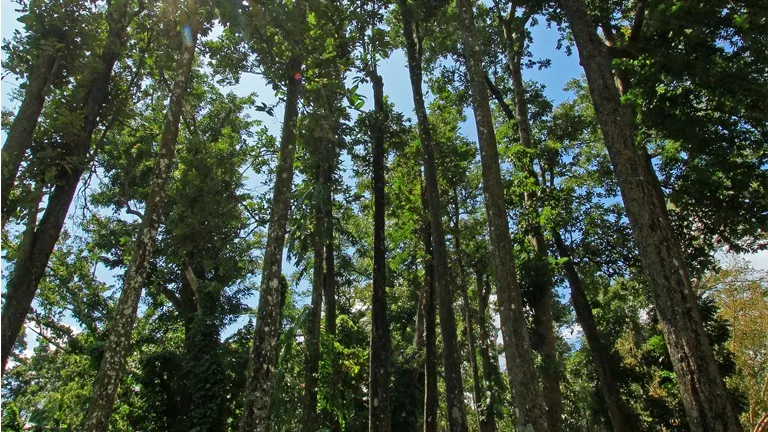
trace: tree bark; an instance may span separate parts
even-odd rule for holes
[[[637,429],[630,422],[623,405],[617,385],[612,376],[609,365],[608,351],[604,345],[585,290],[580,277],[571,257],[570,253],[559,232],[553,231],[554,241],[561,259],[566,259],[563,265],[565,275],[571,291],[571,300],[578,322],[585,334],[597,375],[601,392],[605,401],[613,428],[615,432],[630,432]]]
[[[425,290],[424,307],[425,383],[424,416],[423,414],[424,432],[438,432],[438,399],[437,368],[436,301],[435,297],[436,293],[432,239],[428,206],[426,192],[426,188],[422,186],[421,196],[424,219],[422,233],[426,258],[424,266],[424,284]]]
[[[467,432],[467,422],[463,398],[463,385],[455,319],[453,308],[454,297],[448,277],[448,262],[445,233],[442,222],[441,212],[442,206],[438,186],[438,180],[435,156],[434,143],[429,124],[422,91],[422,69],[421,44],[413,17],[413,10],[406,0],[398,0],[403,24],[409,72],[424,162],[424,172],[432,238],[434,275],[443,346],[443,355],[449,430],[453,432]]]
[[[534,313],[533,326],[541,345],[537,347],[542,359],[542,368],[543,396],[547,411],[547,424],[551,431],[559,430],[563,412],[559,375],[552,307],[553,303],[553,279],[548,275],[540,281],[535,281],[537,290],[532,299],[531,304]],[[528,18],[515,19],[513,8],[509,17],[501,19],[505,37],[507,53],[515,99],[515,118],[518,127],[520,142],[525,149],[534,150],[533,145],[521,64],[524,48],[525,28]],[[529,212],[532,223],[530,239],[534,247],[535,261],[547,266],[548,254],[542,228],[539,222],[538,197],[536,191],[525,191],[523,195],[525,208]],[[527,158],[522,168],[533,179],[537,178],[533,165],[533,159]]]
[[[483,412],[485,428],[485,432],[495,432],[497,428],[495,416],[495,405],[496,401],[494,381],[497,371],[495,365],[491,360],[490,349],[491,342],[489,337],[488,328],[489,318],[487,313],[488,309],[488,302],[490,294],[490,286],[485,287],[485,277],[482,265],[478,265],[476,269],[476,292],[478,300],[478,322],[480,341],[480,350],[482,362],[482,368],[483,380],[485,384],[485,398],[483,408]]]
[[[635,137],[631,112],[627,106],[622,104],[612,71],[611,57],[604,43],[600,40],[583,0],[560,0],[574,36],[582,65],[585,71],[594,107],[615,172],[642,263],[648,279],[654,303],[668,348],[691,430],[696,431],[740,431],[741,426],[727,394],[704,329],[679,243],[659,199],[659,193],[647,168],[647,164],[635,146]]]
[[[460,233],[460,210],[459,191],[455,188],[455,210],[454,231],[453,235],[456,258],[455,258],[464,311],[465,329],[465,336],[467,339],[467,351],[469,364],[473,382],[473,396],[474,406],[478,419],[480,432],[486,432],[486,426],[484,418],[481,412],[482,396],[477,359],[477,355],[474,330],[473,325],[471,304],[469,299],[467,283],[463,267],[461,242]]]
[[[192,40],[183,42],[178,65],[178,75],[174,83],[167,111],[165,115],[165,123],[152,178],[149,195],[130,263],[124,278],[124,286],[114,313],[109,322],[109,335],[104,356],[95,382],[93,401],[90,405],[85,428],[86,432],[106,431],[119,386],[130,351],[132,331],[135,323],[138,307],[150,260],[155,246],[157,233],[161,222],[166,193],[170,182],[181,116],[194,62],[199,26],[196,21],[190,24],[192,31]]]
[[[336,327],[337,315],[335,279],[334,234],[334,225],[333,212],[334,196],[333,192],[334,184],[334,173],[336,161],[336,148],[334,140],[328,140],[325,147],[326,176],[324,200],[325,224],[325,245],[324,249],[325,269],[323,277],[323,294],[325,313],[326,331],[332,342],[331,348],[328,354],[332,372],[332,383],[340,382],[341,371],[336,352],[337,332]],[[338,416],[330,412],[332,431],[336,432],[341,431],[341,425]],[[339,393],[336,388],[329,389],[335,397],[343,399],[344,395]],[[337,137],[339,132],[337,128]]]
[[[326,168],[325,151],[326,143],[321,139],[315,150],[314,161],[316,166],[314,220],[314,264],[310,311],[305,334],[305,342],[306,346],[305,359],[304,402],[302,428],[303,432],[313,432],[318,426],[317,415],[318,377],[320,358],[320,337],[321,315],[325,277],[324,266],[325,262],[326,228],[325,193],[327,177],[325,173]]]
[[[81,177],[87,167],[87,157],[91,147],[92,135],[97,126],[100,113],[109,96],[108,91],[113,68],[122,51],[127,26],[128,0],[115,0],[108,9],[107,20],[109,28],[108,37],[101,55],[101,67],[87,85],[83,105],[83,123],[81,133],[64,150],[65,156],[74,161],[71,169],[60,168],[56,184],[49,196],[45,211],[34,233],[29,249],[14,262],[14,272],[7,286],[7,302],[3,305],[1,330],[2,360],[3,372],[17,337],[22,328],[40,282],[45,273],[49,260],[64,224],[69,207],[72,201]]]
[[[302,62],[299,56],[293,55],[286,68],[286,79],[287,85],[286,102],[280,146],[280,154],[275,181],[263,267],[258,309],[250,360],[249,364],[243,415],[239,431],[246,432],[254,431],[263,432],[269,431],[269,408],[274,372],[277,366],[277,343],[282,311],[280,307],[281,295],[280,283],[282,272],[282,256],[292,196],[293,164],[295,154],[299,96],[301,89],[301,72]]]
[[[58,54],[40,47],[40,52],[29,74],[23,100],[10,128],[4,145],[2,149],[2,172],[0,176],[0,193],[2,201],[2,225],[3,228],[16,209],[16,206],[10,203],[10,194],[15,185],[19,170],[26,152],[30,149],[34,132],[43,109],[45,100],[58,64]]]
[[[541,432],[548,431],[545,406],[538,385],[523,307],[522,295],[516,279],[515,267],[496,140],[482,65],[482,51],[476,40],[472,3],[468,0],[457,0],[463,30],[463,46],[480,146],[483,184],[491,242],[491,252],[494,262],[499,309],[509,379],[516,406],[516,421],[518,430]]]
[[[387,313],[386,276],[385,214],[386,209],[384,168],[385,170],[384,108],[383,82],[374,65],[371,77],[373,83],[375,124],[372,129],[373,161],[374,236],[372,315],[370,358],[369,409],[369,431],[388,432],[390,428],[389,383],[389,366],[390,332]]]

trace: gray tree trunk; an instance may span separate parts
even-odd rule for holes
[[[2,201],[2,226],[4,227],[8,220],[16,210],[16,206],[10,202],[10,194],[14,186],[22,162],[26,153],[31,146],[33,136],[44,105],[45,99],[58,65],[57,53],[41,48],[38,57],[33,65],[28,77],[23,101],[13,121],[2,149],[2,169],[0,175],[0,193]]]
[[[424,265],[424,285],[425,291],[423,312],[425,356],[424,367],[425,367],[424,408],[423,422],[424,426],[424,432],[438,432],[438,398],[437,369],[436,298],[435,300],[436,290],[434,273],[432,239],[426,192],[426,188],[422,185],[421,199],[424,218],[422,232],[426,259]]]
[[[424,161],[424,171],[432,237],[434,276],[441,333],[443,341],[443,356],[449,429],[452,432],[467,432],[467,422],[464,404],[463,385],[455,317],[453,309],[454,295],[448,276],[449,271],[445,234],[441,214],[442,205],[438,187],[438,180],[435,156],[434,144],[429,124],[422,91],[422,68],[421,45],[413,15],[414,9],[409,6],[407,0],[400,0],[399,4],[404,31],[409,72]]]
[[[372,313],[372,322],[370,348],[369,411],[369,432],[390,432],[389,374],[390,332],[387,313],[386,278],[385,213],[386,209],[384,170],[385,171],[384,117],[384,104],[383,83],[374,66],[371,76],[373,82],[375,123],[372,130],[373,158],[374,239]]]
[[[491,254],[493,258],[497,287],[498,301],[508,374],[516,406],[517,430],[541,432],[548,431],[545,408],[538,384],[523,308],[522,294],[516,280],[515,263],[513,255],[497,146],[482,63],[482,49],[476,41],[474,19],[473,3],[468,0],[458,0],[458,7],[463,28],[463,47],[480,147],[483,184],[491,242]]]
[[[318,377],[320,358],[320,337],[321,315],[325,274],[324,269],[325,260],[326,230],[325,192],[327,177],[325,173],[326,168],[325,153],[325,139],[320,139],[315,150],[314,161],[316,166],[315,189],[314,222],[313,232],[314,238],[314,263],[310,310],[305,336],[305,360],[304,399],[302,429],[305,432],[314,432],[318,427],[317,411],[318,383]]]
[[[741,431],[740,422],[731,404],[705,332],[680,246],[659,197],[659,192],[647,168],[647,163],[636,147],[631,110],[622,103],[614,79],[610,54],[598,35],[582,0],[560,0],[573,34],[586,75],[594,108],[621,191],[623,200],[645,272],[648,278],[653,300],[668,348],[691,430],[695,432],[704,431]]]
[[[551,431],[559,431],[563,411],[556,346],[556,339],[553,320],[553,280],[548,274],[543,280],[535,281],[539,292],[534,293],[531,303],[534,312],[533,326],[540,344],[537,348],[542,358],[542,367],[543,396],[547,411],[547,423]],[[512,15],[502,20],[506,43],[508,61],[515,99],[515,119],[517,123],[521,145],[526,149],[533,150],[533,146],[521,65],[527,18],[517,19]],[[542,229],[539,222],[538,195],[535,191],[525,191],[524,196],[524,204],[533,222],[531,240],[534,246],[535,259],[545,266],[548,261],[548,254]],[[537,179],[531,157],[522,168],[531,178]]]
[[[483,414],[480,409],[483,402],[477,359],[477,353],[473,323],[472,308],[468,293],[468,285],[463,266],[460,232],[460,209],[459,190],[455,188],[455,205],[454,234],[455,260],[462,299],[465,325],[465,335],[467,342],[467,352],[473,383],[473,396],[474,406],[478,419],[480,432],[486,432],[486,426]]]
[[[109,96],[108,92],[113,68],[122,51],[127,24],[128,0],[114,0],[108,10],[107,19],[109,28],[107,40],[101,53],[101,66],[88,83],[83,104],[83,132],[63,149],[65,156],[74,162],[70,169],[60,168],[57,177],[57,183],[50,194],[47,203],[46,208],[30,242],[30,247],[14,262],[14,271],[7,285],[7,301],[3,304],[0,346],[2,344],[2,371],[4,371],[13,346],[23,326],[40,282],[45,273],[49,260],[64,224],[69,207],[72,201],[81,177],[86,169],[93,133],[97,126],[100,113]]]
[[[286,69],[287,90],[279,159],[275,180],[267,239],[263,266],[256,325],[247,376],[247,382],[243,413],[240,428],[242,432],[269,431],[269,408],[274,372],[277,366],[277,343],[281,318],[281,295],[280,282],[282,274],[282,256],[292,196],[293,164],[296,148],[296,132],[299,96],[301,89],[301,73],[302,59],[295,55],[290,60]]]
[[[490,286],[486,286],[484,270],[482,265],[477,265],[476,272],[476,291],[478,302],[478,321],[483,380],[485,384],[485,399],[483,405],[483,417],[485,428],[485,432],[496,432],[497,426],[495,416],[495,409],[496,399],[494,381],[497,373],[497,369],[491,359],[490,350],[491,343],[488,330],[489,321],[488,312],[488,302],[490,294]]]
[[[583,284],[568,249],[559,232],[553,231],[554,240],[561,259],[566,259],[563,265],[565,275],[571,291],[571,300],[578,322],[585,334],[597,375],[600,389],[607,407],[612,425],[615,432],[631,432],[637,430],[630,422],[621,399],[617,385],[612,376],[609,365],[608,351],[604,345]]]
[[[192,40],[183,43],[178,65],[178,75],[173,86],[154,170],[150,191],[136,243],[133,247],[132,258],[124,278],[124,286],[115,311],[109,322],[109,335],[104,356],[94,387],[93,401],[90,405],[85,428],[87,432],[106,431],[127,359],[130,353],[132,331],[150,259],[155,246],[157,233],[163,214],[163,206],[171,176],[179,130],[179,124],[194,61],[199,25],[192,22]]]

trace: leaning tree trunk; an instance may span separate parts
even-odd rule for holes
[[[486,432],[486,426],[483,414],[481,411],[482,399],[482,394],[479,375],[475,337],[472,318],[472,311],[463,265],[460,232],[460,210],[459,191],[455,188],[455,205],[456,215],[454,223],[454,234],[455,258],[464,311],[465,331],[465,336],[467,339],[467,347],[468,357],[473,383],[473,398],[479,425],[480,432]]]
[[[422,232],[425,253],[424,274],[424,284],[425,292],[423,309],[425,357],[424,365],[425,369],[424,406],[423,422],[424,426],[424,432],[438,432],[438,401],[437,366],[436,301],[435,297],[436,293],[433,252],[429,213],[426,194],[426,189],[422,186],[421,198],[424,217]]]
[[[124,286],[114,313],[110,319],[106,349],[94,387],[93,401],[89,408],[85,430],[89,432],[106,431],[119,386],[130,351],[132,333],[136,318],[137,311],[150,260],[156,241],[156,237],[163,214],[162,210],[171,176],[179,130],[179,125],[195,56],[199,26],[196,22],[191,24],[192,32],[191,40],[183,42],[178,66],[179,72],[173,86],[154,170],[149,195],[136,242],[131,255],[131,261],[124,277]]]
[[[304,400],[302,426],[303,432],[313,432],[318,428],[317,417],[318,378],[320,358],[320,336],[321,314],[324,284],[324,255],[326,241],[325,237],[326,225],[324,204],[326,183],[324,152],[325,140],[321,139],[317,145],[314,157],[316,168],[315,186],[314,225],[314,263],[310,310],[305,333],[305,343],[306,347],[305,358]]]
[[[293,175],[293,164],[295,153],[299,95],[301,88],[301,58],[295,54],[290,60],[286,71],[287,87],[285,109],[280,147],[280,153],[275,180],[267,239],[263,265],[257,319],[254,332],[254,338],[248,370],[248,374],[243,412],[240,428],[242,432],[269,431],[269,407],[273,378],[272,374],[277,369],[277,343],[282,311],[280,306],[281,296],[280,283],[282,272],[282,257],[288,218],[290,212]]]
[[[375,120],[372,130],[373,160],[374,237],[372,312],[369,379],[369,431],[390,432],[389,371],[390,330],[387,315],[386,275],[385,214],[385,182],[384,105],[383,82],[374,65],[371,77],[373,83]]]
[[[27,85],[22,103],[9,130],[5,143],[2,148],[2,169],[0,175],[0,193],[2,201],[2,226],[4,227],[11,215],[15,212],[16,206],[10,204],[10,192],[14,187],[19,170],[25,154],[31,146],[33,135],[44,106],[46,95],[50,87],[58,65],[58,57],[56,53],[44,48],[40,48],[40,52],[28,76]]]
[[[647,164],[635,146],[635,136],[630,108],[621,103],[612,72],[611,57],[598,35],[582,0],[560,0],[574,36],[587,79],[594,108],[618,182],[640,256],[650,287],[654,303],[668,348],[691,430],[696,431],[741,431],[740,422],[731,404],[704,329],[679,243],[659,198],[659,192],[648,171]]]
[[[538,288],[532,297],[533,319],[534,331],[539,342],[537,348],[542,358],[543,399],[547,408],[547,424],[551,431],[559,430],[563,411],[561,394],[553,317],[553,278],[548,272],[542,279],[534,282],[534,286]],[[524,149],[533,150],[529,117],[521,64],[524,47],[525,29],[527,18],[523,17],[513,24],[514,15],[502,20],[512,84],[515,98],[515,119],[518,127],[520,142]],[[534,247],[534,259],[544,266],[548,264],[548,254],[539,215],[537,193],[533,191],[526,191],[523,195],[525,208],[529,213],[529,218],[532,222],[531,231],[531,240]],[[531,178],[536,179],[532,158],[526,157],[522,168]]]
[[[449,428],[451,432],[463,432],[468,429],[464,404],[463,385],[455,319],[453,308],[453,293],[448,277],[448,262],[445,233],[442,222],[441,211],[442,207],[438,186],[438,180],[433,139],[428,120],[422,90],[422,67],[421,44],[418,36],[415,32],[413,17],[414,8],[410,7],[407,0],[398,0],[403,24],[409,72],[420,138],[422,146],[425,180],[432,238],[434,275],[443,347],[443,356]]]
[[[60,168],[57,177],[57,183],[49,196],[45,211],[35,231],[28,250],[17,258],[11,278],[7,285],[6,301],[3,305],[0,346],[2,346],[2,371],[4,371],[14,344],[23,326],[39,284],[45,273],[49,260],[64,224],[69,207],[73,199],[81,177],[87,167],[88,154],[91,148],[92,135],[98,124],[98,118],[109,95],[108,91],[114,65],[122,51],[127,24],[128,0],[115,0],[108,9],[107,18],[109,29],[108,36],[101,55],[101,65],[89,83],[84,99],[82,132],[64,148],[64,154],[74,162],[69,169]]]
[[[457,0],[463,28],[463,47],[479,139],[484,192],[497,285],[499,311],[509,378],[515,401],[517,426],[519,430],[542,432],[547,431],[546,411],[538,385],[523,307],[522,295],[516,279],[514,259],[504,196],[498,152],[488,96],[488,89],[484,81],[484,73],[482,67],[482,50],[477,42],[475,34],[473,3],[468,0]]]
[[[564,242],[559,232],[553,231],[555,244],[561,259],[565,259],[564,265],[564,272],[571,291],[571,301],[579,324],[584,331],[596,371],[601,392],[607,407],[614,432],[630,432],[637,429],[629,420],[626,414],[617,385],[612,376],[609,365],[608,353],[602,339],[585,290],[580,277],[571,257],[568,247]]]
[[[496,368],[491,359],[490,352],[490,347],[491,343],[488,331],[488,326],[489,318],[487,314],[488,308],[488,302],[490,294],[490,286],[484,288],[485,284],[485,278],[483,264],[478,264],[476,270],[476,293],[478,300],[478,322],[480,342],[480,350],[482,362],[482,372],[485,385],[485,395],[483,417],[485,428],[485,432],[496,432],[497,428],[495,416],[495,406],[496,400],[495,393],[494,378],[496,375]]]

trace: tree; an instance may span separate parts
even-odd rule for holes
[[[400,1],[399,6],[406,42],[406,50],[417,121],[422,148],[424,164],[425,187],[430,219],[430,230],[432,238],[433,272],[443,344],[443,357],[450,429],[457,432],[467,430],[466,416],[464,407],[461,371],[459,361],[455,320],[453,310],[453,291],[447,279],[448,273],[448,261],[445,234],[441,214],[442,207],[439,190],[434,145],[421,88],[422,78],[422,58],[420,37],[415,33],[415,24],[419,15],[426,12],[405,1]]]
[[[668,344],[692,430],[740,430],[738,419],[726,395],[723,381],[719,374],[695,303],[685,262],[665,210],[658,198],[660,193],[655,187],[645,164],[635,147],[635,137],[628,108],[621,103],[613,78],[610,53],[598,38],[583,2],[566,0],[561,2],[566,14],[584,66],[595,109],[621,190],[633,232]]]
[[[523,311],[522,296],[516,279],[515,266],[510,237],[495,134],[492,121],[486,85],[480,57],[482,53],[474,33],[474,13],[472,3],[460,0],[458,4],[463,27],[464,55],[470,84],[479,140],[485,198],[496,281],[506,360],[508,373],[517,409],[516,420],[519,429],[525,430],[531,428],[536,431],[547,431],[546,412],[538,385]]]
[[[72,167],[60,166],[44,213],[35,230],[27,237],[28,241],[23,250],[26,252],[15,261],[13,274],[7,288],[9,300],[4,304],[2,314],[2,371],[6,368],[12,347],[21,329],[40,282],[44,275],[46,266],[61,232],[68,211],[81,177],[87,168],[92,137],[96,128],[101,111],[108,98],[108,91],[114,66],[122,52],[124,40],[123,36],[128,25],[128,1],[117,1],[108,8],[107,19],[109,30],[108,36],[103,46],[98,66],[83,90],[82,113],[82,128],[77,130],[68,140],[61,160],[72,160]]]

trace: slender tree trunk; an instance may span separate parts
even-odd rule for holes
[[[553,322],[553,279],[548,273],[543,279],[535,282],[538,292],[534,293],[531,303],[534,312],[533,326],[540,344],[537,348],[542,358],[542,367],[543,396],[547,411],[547,423],[551,431],[559,430],[562,417],[562,398],[559,381],[559,372],[556,348],[556,338]],[[525,29],[527,18],[524,17],[514,22],[515,18],[511,16],[502,20],[508,60],[515,99],[515,119],[518,127],[520,142],[525,149],[533,150],[533,145],[521,64],[524,47]],[[545,266],[548,261],[548,254],[542,229],[539,221],[538,199],[536,191],[527,191],[523,194],[525,207],[530,214],[530,220],[533,221],[531,241],[534,246],[535,260]],[[531,178],[536,179],[532,159],[527,157],[522,168]]]
[[[0,190],[2,202],[2,226],[4,227],[10,217],[16,211],[16,206],[10,203],[10,193],[14,187],[20,167],[26,153],[31,146],[33,135],[44,106],[46,95],[50,87],[58,65],[58,54],[41,48],[40,52],[33,66],[28,78],[23,101],[8,132],[6,141],[2,148],[2,164]]]
[[[438,432],[438,401],[437,366],[436,301],[435,297],[436,293],[432,239],[426,192],[426,188],[422,187],[421,197],[423,210],[425,218],[422,231],[426,258],[424,266],[424,284],[425,288],[424,311],[424,326],[425,334],[424,338],[425,350],[425,396],[423,421],[424,425],[424,432]]]
[[[1,326],[2,364],[3,372],[15,341],[24,324],[39,284],[45,273],[49,260],[64,224],[68,210],[78,186],[80,178],[87,167],[87,157],[91,147],[91,139],[98,122],[98,118],[109,95],[108,90],[114,65],[122,51],[124,36],[127,26],[128,0],[114,0],[108,10],[107,17],[109,29],[108,37],[101,54],[101,66],[88,85],[83,104],[83,124],[82,133],[63,150],[74,162],[70,170],[60,168],[56,185],[49,196],[45,211],[34,233],[29,249],[14,262],[14,272],[7,286],[7,302],[3,305]]]
[[[150,260],[155,246],[157,233],[163,214],[163,206],[171,176],[179,130],[179,125],[193,66],[199,26],[195,21],[192,25],[192,40],[183,42],[178,65],[178,75],[174,83],[165,119],[165,123],[156,161],[148,199],[129,267],[124,278],[124,286],[115,311],[109,322],[109,335],[104,356],[95,382],[93,401],[90,405],[85,428],[87,432],[106,431],[119,386],[130,351],[132,333],[138,307]]]
[[[472,3],[468,0],[457,0],[463,28],[464,51],[480,145],[483,185],[491,242],[491,252],[494,262],[499,308],[508,374],[515,401],[517,426],[518,430],[541,432],[548,431],[545,406],[538,385],[523,307],[522,295],[516,279],[515,264],[507,215],[496,140],[481,60],[482,51],[476,40]]]
[[[483,415],[485,427],[485,432],[495,432],[497,428],[495,416],[495,405],[496,401],[494,384],[496,373],[496,368],[491,359],[490,350],[491,341],[489,337],[488,328],[489,319],[488,314],[488,302],[490,294],[490,286],[485,287],[485,277],[482,265],[478,265],[476,269],[476,290],[478,301],[478,323],[480,339],[480,350],[482,362],[482,372],[485,385],[485,398],[483,406]]]
[[[478,416],[479,428],[481,432],[486,432],[486,426],[484,417],[480,410],[483,402],[477,360],[477,355],[474,330],[472,319],[472,310],[468,292],[468,288],[463,266],[460,232],[460,212],[459,191],[455,188],[455,209],[456,213],[454,223],[454,234],[455,258],[459,281],[464,311],[465,329],[465,335],[467,339],[467,344],[468,358],[473,381],[473,399],[477,416]]]
[[[313,279],[310,310],[305,337],[306,350],[305,359],[304,402],[302,428],[303,432],[312,432],[318,428],[317,409],[318,376],[320,359],[320,333],[322,304],[325,279],[324,264],[325,264],[326,226],[325,215],[326,181],[325,140],[320,140],[315,151],[314,157],[316,168],[315,187],[314,230],[314,262]]]
[[[581,279],[573,262],[570,253],[559,232],[553,231],[554,240],[561,259],[566,259],[563,265],[565,275],[571,291],[571,301],[575,311],[577,320],[585,334],[596,371],[601,392],[606,404],[614,431],[619,432],[630,432],[636,430],[626,414],[616,383],[613,378],[609,366],[608,352],[602,341],[588,298]]]
[[[336,158],[336,148],[334,140],[328,140],[326,147],[326,185],[324,197],[325,227],[325,270],[323,278],[323,282],[326,331],[332,342],[328,360],[331,364],[332,374],[332,383],[339,383],[341,374],[335,346],[337,339],[336,323],[337,319],[335,279],[334,234],[333,206],[334,202],[333,194],[334,174]],[[332,431],[336,432],[341,431],[341,425],[338,416],[330,412]],[[344,395],[339,393],[335,387],[329,390],[339,399],[344,401]]]
[[[627,106],[622,104],[612,71],[611,57],[596,31],[583,0],[560,0],[571,28],[587,78],[594,107],[621,191],[623,200],[651,291],[675,372],[691,430],[695,432],[704,431],[741,431],[740,423],[727,394],[704,329],[679,243],[659,199],[660,194],[648,172],[647,164],[635,146],[635,137],[631,112]]]
[[[438,180],[435,156],[434,144],[429,124],[422,91],[422,61],[420,41],[412,14],[414,9],[409,6],[407,0],[399,0],[401,16],[403,23],[409,72],[424,161],[424,173],[432,236],[434,275],[443,346],[443,356],[449,428],[451,432],[464,432],[468,429],[464,404],[463,385],[455,319],[453,308],[453,293],[448,277],[448,262],[445,233],[442,222],[441,212],[442,206],[438,186]]]
[[[286,103],[280,147],[280,153],[275,180],[269,226],[262,273],[257,320],[254,332],[254,338],[249,365],[243,415],[240,427],[241,432],[265,432],[269,430],[269,408],[273,379],[272,375],[277,366],[277,339],[281,323],[280,293],[280,282],[282,274],[282,256],[292,195],[293,165],[295,153],[299,95],[301,88],[301,57],[294,55],[287,64],[286,75],[287,82]]]
[[[383,82],[374,65],[371,77],[373,83],[375,123],[372,130],[373,158],[374,237],[372,316],[370,355],[369,414],[369,431],[390,432],[389,379],[390,330],[387,315],[386,274],[385,215],[386,208],[384,171],[386,158],[384,138],[384,105]]]

